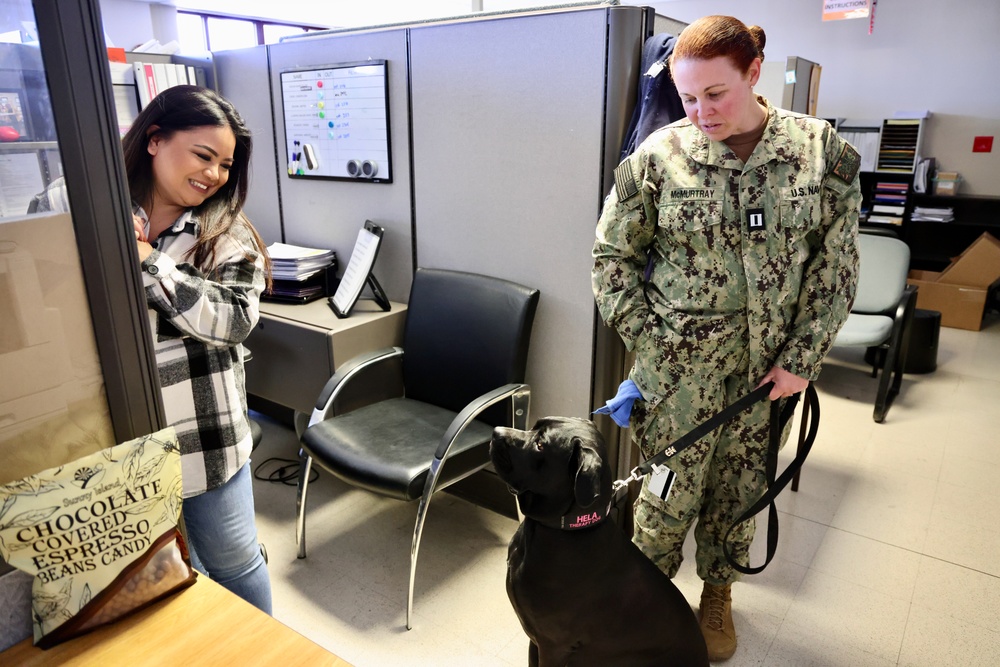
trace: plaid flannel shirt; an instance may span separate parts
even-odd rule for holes
[[[156,239],[154,250],[141,266],[167,423],[176,428],[182,455],[183,496],[190,497],[218,487],[230,479],[248,460],[252,445],[246,402],[242,344],[259,319],[259,298],[265,286],[264,258],[250,236],[238,228],[221,238],[216,248],[214,267],[206,273],[194,266],[186,255],[198,238],[199,223],[189,210]],[[134,212],[149,224],[145,212],[138,206]]]

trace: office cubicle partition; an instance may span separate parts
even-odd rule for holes
[[[276,153],[274,119],[272,108],[268,59],[269,55],[266,45],[251,48],[217,52],[213,57],[215,72],[221,93],[233,101],[252,133],[254,143],[252,167],[250,175],[250,195],[244,207],[244,211],[267,244],[283,241],[283,234],[280,202],[278,162]]]
[[[270,47],[270,88],[274,109],[278,175],[281,197],[281,210],[286,242],[302,245],[336,250],[342,266],[346,265],[358,235],[367,219],[384,228],[384,236],[374,273],[392,301],[406,302],[413,271],[413,222],[409,141],[411,129],[409,119],[409,74],[406,29],[355,33],[351,32],[316,38],[284,42]],[[364,61],[387,60],[389,116],[393,171],[391,184],[360,178],[354,181],[299,179],[287,175],[291,147],[285,146],[286,128],[282,105],[281,72]],[[324,109],[317,108],[317,121],[324,133],[343,129],[338,122],[335,92],[326,92]]]
[[[606,125],[622,126],[623,109],[611,110],[605,106],[607,78],[621,78],[638,46],[639,23],[634,21],[634,43],[612,52],[608,38],[609,19],[637,18],[639,11],[623,13],[607,9],[504,17],[485,21],[411,28],[414,187],[417,259],[423,265],[479,271],[510,278],[540,288],[541,294],[526,378],[534,388],[532,417],[551,415],[588,416],[594,368],[594,303],[590,279],[595,224],[605,192],[605,154],[611,154],[616,164],[621,134],[607,146]]]
[[[392,300],[406,301],[413,270],[418,266],[474,271],[501,276],[542,290],[528,364],[528,380],[534,388],[531,416],[560,415],[585,417],[614,393],[624,373],[622,345],[597,319],[590,283],[591,253],[595,225],[635,102],[641,46],[653,16],[646,8],[598,5],[351,31],[338,31],[288,40],[266,48],[276,151],[277,197],[253,190],[249,209],[256,218],[281,219],[283,242],[335,249],[346,261],[362,223],[368,218],[385,228],[384,244],[376,268],[378,278]],[[393,179],[391,183],[290,178],[281,99],[280,72],[372,59],[387,60]],[[266,95],[260,88],[262,59],[252,50],[217,54],[220,89],[241,108],[256,115]],[[615,450],[618,432],[609,421],[600,421]],[[272,167],[255,160],[255,178]],[[239,67],[253,69],[253,73],[234,73]]]

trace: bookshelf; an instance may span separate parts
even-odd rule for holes
[[[124,135],[140,111],[156,92],[172,85],[191,83],[205,87],[216,89],[216,77],[213,59],[207,58],[136,52],[125,52],[123,61],[109,60],[115,107],[120,135]],[[145,71],[148,65],[148,79]]]
[[[862,184],[864,224],[897,228],[902,238],[906,236],[905,228],[912,207],[911,198],[914,172],[919,161],[925,126],[925,118],[890,118],[877,120],[841,119],[837,125],[838,132],[859,150],[862,160]]]
[[[868,224],[887,224],[902,227],[904,220],[911,183],[909,179],[890,178],[877,172],[873,187],[872,202],[867,220]]]
[[[158,92],[170,86],[190,83],[204,87],[215,88],[215,74],[212,60],[208,58],[200,58],[177,55],[170,55],[136,52],[127,52],[125,56],[127,64],[133,68],[133,82],[136,87],[135,93],[139,110]]]

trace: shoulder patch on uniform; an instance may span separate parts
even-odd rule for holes
[[[635,182],[630,158],[626,159],[619,164],[614,171],[614,177],[617,195],[619,201],[625,201],[638,194],[639,190]]]
[[[852,183],[860,168],[861,158],[855,148],[845,141],[839,157],[831,172],[832,174],[849,184]]]

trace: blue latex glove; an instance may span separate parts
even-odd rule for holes
[[[594,414],[609,414],[615,423],[624,428],[628,427],[633,403],[637,399],[643,398],[638,388],[630,379],[626,379],[619,387],[617,394],[615,397],[607,401],[606,405],[594,411]]]

